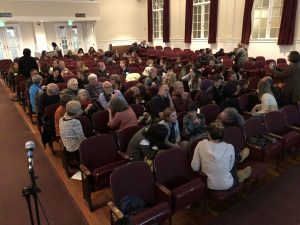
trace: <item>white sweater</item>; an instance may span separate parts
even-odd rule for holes
[[[200,170],[206,174],[208,178],[207,183],[209,189],[218,190],[227,190],[233,185],[234,181],[232,176],[230,172],[234,165],[235,157],[234,147],[230,144],[224,142],[216,143],[206,140],[199,142],[196,146],[191,164],[191,166],[194,171],[198,171]]]
[[[261,100],[261,110],[257,112],[260,113],[265,113],[273,111],[277,111],[278,110],[278,106],[275,98],[272,94],[266,93],[262,95]]]

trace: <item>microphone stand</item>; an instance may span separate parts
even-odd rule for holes
[[[41,192],[41,190],[37,187],[36,182],[37,177],[35,176],[34,172],[33,167],[30,160],[29,161],[29,173],[31,180],[31,186],[29,187],[24,188],[22,192],[22,196],[25,197],[27,204],[29,212],[30,217],[31,225],[34,225],[34,221],[33,216],[31,204],[31,195],[33,196],[34,202],[35,210],[37,225],[40,225],[39,207],[38,204],[38,192]]]

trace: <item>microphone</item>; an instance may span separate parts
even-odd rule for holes
[[[32,141],[27,141],[25,144],[25,148],[27,152],[28,162],[29,170],[32,170],[33,168],[33,151],[35,147],[35,143]]]

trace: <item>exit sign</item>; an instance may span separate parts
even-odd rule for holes
[[[86,17],[86,13],[77,13],[76,12],[75,17]]]
[[[12,17],[12,13],[2,12],[4,13],[0,13],[0,17]]]

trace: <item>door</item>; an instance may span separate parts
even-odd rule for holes
[[[71,26],[66,25],[68,24],[56,24],[56,31],[58,42],[59,43],[61,48],[64,55],[67,54],[68,49],[69,50],[76,51],[80,48],[82,48],[85,50],[83,34],[83,27],[81,23],[75,23]]]
[[[20,56],[20,43],[18,27],[17,25],[8,25],[8,26],[1,28],[0,29],[0,59],[14,59]]]

